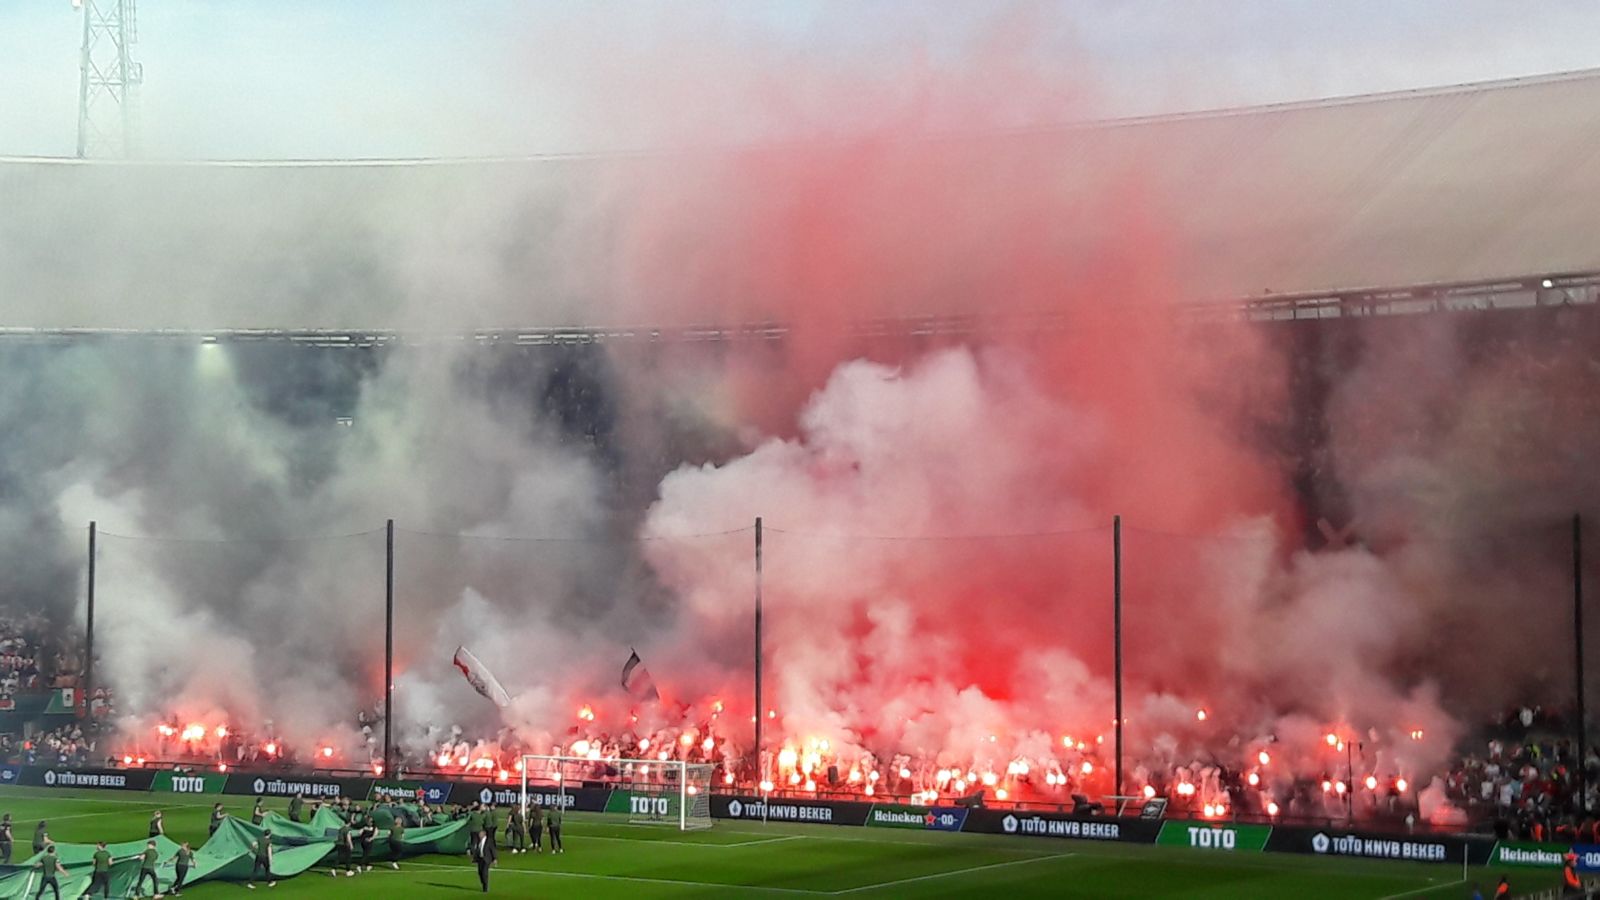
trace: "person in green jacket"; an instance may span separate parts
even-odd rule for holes
[[[525,818],[520,804],[513,804],[508,815],[507,830],[508,849],[514,854],[519,854],[525,852],[527,845],[526,837]]]
[[[478,838],[485,830],[485,817],[480,803],[474,801],[466,817],[467,823],[466,827],[469,837],[469,846],[477,846]]]
[[[159,895],[159,884],[157,876],[157,867],[159,860],[159,854],[154,840],[149,840],[140,858],[140,869],[135,888],[135,896],[143,896],[143,888],[146,877],[151,882],[151,895]]]
[[[552,805],[546,813],[546,828],[549,833],[551,850],[553,854],[564,853],[561,833],[563,812],[559,806]]]
[[[297,793],[291,800],[288,807],[288,816],[291,821],[297,823],[301,823],[304,809],[304,800],[303,793]]]
[[[251,816],[251,824],[258,826],[262,825],[266,811],[263,797],[258,797],[255,803]]]
[[[36,854],[43,852],[49,841],[46,821],[41,819],[37,824],[33,839],[33,852]]]
[[[330,875],[336,877],[342,867],[350,878],[357,874],[352,863],[352,857],[353,841],[351,824],[347,821],[342,821],[338,830],[335,843],[335,864],[330,870]]]
[[[152,838],[164,835],[164,827],[163,814],[159,809],[153,812],[150,822],[147,836]]]
[[[194,852],[191,848],[189,842],[185,841],[180,844],[175,857],[175,878],[171,888],[171,893],[175,896],[181,895],[181,889],[185,883],[188,871],[192,867],[194,859]]]
[[[272,833],[268,830],[263,832],[259,840],[251,842],[251,848],[254,853],[254,861],[247,886],[250,890],[255,888],[255,876],[257,871],[263,872],[268,882],[268,887],[275,887],[276,881],[271,872]]]
[[[484,829],[489,843],[497,845],[497,833],[500,822],[499,806],[491,803],[486,806],[484,817]]]
[[[388,834],[391,868],[398,870],[402,849],[402,843],[405,827],[401,816],[396,815],[391,818]]]
[[[91,880],[85,896],[92,896],[98,887],[100,891],[100,897],[109,898],[110,880],[112,857],[108,850],[105,841],[97,843],[92,859],[93,865]]]
[[[49,886],[56,900],[60,900],[60,889],[57,874],[69,874],[65,868],[60,864],[58,855],[53,843],[47,843],[42,851],[43,855],[35,867],[42,870],[42,878],[38,891],[35,895],[35,900],[42,897],[45,887]]]
[[[228,816],[221,803],[215,803],[211,812],[209,822],[209,830],[208,835],[214,835],[223,822]]]

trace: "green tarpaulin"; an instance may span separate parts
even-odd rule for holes
[[[273,811],[268,813],[261,827],[231,816],[196,850],[185,884],[208,880],[244,881],[250,877],[255,855],[252,846],[266,830],[272,831],[272,875],[278,879],[298,875],[331,857],[342,819],[332,808],[320,807],[309,823],[295,823]],[[440,825],[408,828],[401,841],[404,855],[429,853],[457,854],[466,852],[467,837],[464,819]],[[87,889],[92,871],[93,844],[55,844],[59,860],[70,874],[58,876],[62,897],[79,897]],[[34,897],[42,878],[41,853],[10,866],[0,866],[0,900]],[[140,870],[140,857],[146,846],[145,839],[111,844],[107,848],[113,856],[111,891],[117,897],[131,894]],[[161,891],[169,889],[175,877],[175,857],[179,844],[165,837],[154,838],[159,855],[158,878]],[[386,828],[378,833],[373,843],[373,858],[388,859],[389,839]],[[415,821],[415,807],[403,807]]]

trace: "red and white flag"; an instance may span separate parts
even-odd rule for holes
[[[455,652],[453,663],[478,693],[503,708],[510,704],[511,698],[495,676],[468,650],[463,646],[459,646]]]

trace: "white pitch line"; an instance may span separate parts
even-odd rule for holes
[[[747,841],[712,845],[714,846],[736,848],[755,846],[797,840],[806,840],[809,836],[799,835],[788,835],[790,836],[773,837]]]
[[[1437,890],[1467,883],[1467,879],[1459,879],[1455,881],[1441,884],[1434,884],[1399,893],[1388,895],[1378,900],[1395,900],[1429,891]]]
[[[893,886],[957,876],[998,868],[1015,866],[1044,861],[1072,858],[1075,854],[1067,853],[984,865],[879,883],[830,892],[834,895],[848,894],[880,889]]]
[[[943,847],[943,843],[936,841],[920,841],[896,840],[874,837],[852,837],[842,834],[816,834],[792,835],[792,837],[805,840],[880,844],[921,847]],[[1009,846],[993,846],[984,848],[990,852],[1037,855],[1036,851],[1028,848]],[[759,835],[767,832],[727,828],[719,828],[723,833]],[[835,831],[844,831],[845,829],[821,824],[818,828],[831,828]],[[978,837],[989,837],[992,835],[978,835]]]
[[[495,868],[494,873],[629,882],[703,888],[714,888],[737,892],[759,891],[816,896],[829,896],[837,892],[739,884],[710,883],[686,880],[651,878],[639,876],[608,875],[589,873],[563,872],[545,870]],[[476,874],[475,866],[420,863],[408,863],[409,868],[420,868],[466,872]]]

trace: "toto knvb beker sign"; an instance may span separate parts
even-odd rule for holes
[[[1311,837],[1311,849],[1314,854],[1435,862],[1446,861],[1447,851],[1445,843],[1380,837],[1333,834],[1318,832]]]
[[[768,801],[758,797],[733,797],[713,796],[711,808],[713,817],[722,818],[860,826],[866,824],[871,804],[845,801],[804,801],[772,798]]]
[[[1061,813],[1036,813],[1024,811],[981,809],[971,809],[961,830],[968,832],[1084,840],[1150,843],[1155,839],[1161,823],[1135,818],[1079,817]]]
[[[320,778],[297,776],[286,778],[250,773],[230,773],[223,789],[224,793],[237,795],[242,794],[275,797],[291,797],[298,794],[310,799],[327,799],[346,797],[355,800],[364,800],[369,795],[372,779],[340,778]]]
[[[24,768],[18,782],[24,785],[57,788],[84,788],[130,790],[144,791],[150,789],[154,773],[150,770],[134,769],[123,770],[106,769]]]

